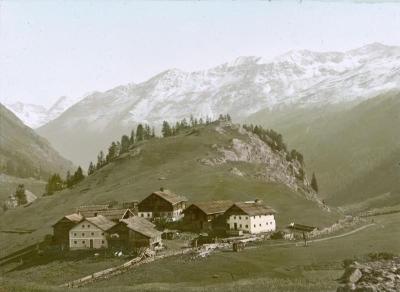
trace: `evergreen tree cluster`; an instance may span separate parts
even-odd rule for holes
[[[109,147],[106,155],[103,151],[100,151],[97,157],[97,163],[90,162],[88,170],[88,175],[92,174],[97,170],[103,167],[124,153],[128,152],[131,146],[139,142],[156,138],[155,129],[147,124],[138,124],[136,131],[132,130],[129,136],[127,135],[123,135],[120,141],[113,141]],[[180,121],[178,121],[174,124],[169,123],[168,121],[164,121],[161,129],[162,137],[168,137],[177,135],[185,131],[190,130],[202,125],[208,125],[214,122],[208,115],[204,120],[202,117],[196,118],[191,114],[189,121],[185,118]],[[219,121],[231,121],[231,116],[228,114],[224,115],[220,114],[218,120]]]
[[[134,130],[131,131],[130,136],[126,135],[122,136],[120,141],[113,141],[108,148],[106,156],[103,151],[100,151],[97,157],[97,163],[90,162],[88,170],[88,175],[92,174],[98,169],[103,167],[114,160],[122,154],[128,152],[130,147],[136,143],[154,138],[156,137],[154,127],[151,128],[148,124],[139,124],[136,129],[136,133]]]
[[[66,188],[71,188],[78,183],[83,180],[85,176],[84,176],[82,168],[79,166],[72,176],[68,170],[65,181],[62,179],[60,175],[56,173],[50,176],[47,183],[45,195],[53,195],[54,193],[55,192],[60,191]]]

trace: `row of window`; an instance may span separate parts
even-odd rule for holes
[[[88,224],[86,225],[88,229],[89,228],[91,227],[90,224]],[[81,226],[83,229],[84,227],[85,229],[85,224],[82,224]]]
[[[269,224],[272,225],[274,224],[271,222],[266,222],[267,227]],[[239,227],[242,228],[242,224],[239,224]],[[246,223],[245,228],[248,228],[248,226]],[[259,224],[259,227],[262,227],[262,224]],[[254,224],[254,228],[256,228],[256,224]]]
[[[83,231],[81,234],[82,237],[85,237],[85,233]],[[91,236],[94,236],[96,234],[93,232],[91,232]],[[73,233],[73,236],[76,237],[77,235],[77,233]],[[104,232],[102,232],[101,235],[104,235]]]
[[[232,218],[236,219],[236,217],[238,217],[240,221],[242,218],[242,216],[235,216]],[[248,216],[243,217],[247,220],[248,218],[249,220],[249,216]],[[261,217],[265,215],[258,215],[259,218],[263,218]],[[250,216],[255,218],[258,216]]]
[[[72,242],[75,244],[73,245],[77,245],[78,243],[78,241],[76,240]],[[86,244],[86,241],[84,240],[82,240],[82,244]],[[103,244],[106,242],[103,240],[100,242]]]

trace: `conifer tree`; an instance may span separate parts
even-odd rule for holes
[[[130,141],[130,145],[133,145],[135,141],[135,133],[133,129],[131,132],[129,143]]]
[[[162,130],[163,137],[168,137],[172,135],[172,131],[170,126],[168,122],[167,121],[163,121]]]
[[[79,166],[75,173],[74,172],[73,180],[73,184],[76,184],[83,180],[84,178],[83,172],[81,167]]]
[[[91,161],[88,168],[88,175],[90,175],[94,173],[95,169],[95,167],[93,163]]]
[[[142,124],[140,124],[137,126],[136,133],[136,141],[139,142],[144,140],[144,129]]]
[[[128,136],[127,135],[123,135],[121,138],[121,148],[120,153],[123,154],[121,153],[126,153],[129,149],[130,144],[130,140]]]
[[[314,191],[318,193],[318,185],[317,180],[315,174],[316,173],[313,173],[311,182],[311,186],[314,190]]]
[[[156,136],[155,131],[155,127],[152,127],[151,136],[151,138],[155,138]]]
[[[104,152],[102,151],[101,150],[97,158],[97,163],[96,168],[99,169],[103,166],[104,166],[105,162],[104,156]]]
[[[113,141],[108,149],[108,153],[106,157],[106,162],[108,163],[115,159],[117,157],[118,153],[118,149],[117,144]]]
[[[71,175],[70,171],[67,171],[66,180],[66,184],[68,188],[71,188],[73,186],[74,182],[74,177],[72,176]]]

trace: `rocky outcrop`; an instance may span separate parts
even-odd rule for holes
[[[204,165],[215,166],[225,164],[229,162],[243,162],[260,165],[262,169],[252,174],[248,173],[246,175],[251,175],[258,179],[270,182],[280,183],[285,185],[294,191],[302,193],[307,199],[315,201],[322,207],[327,208],[318,197],[311,187],[307,177],[302,175],[303,167],[297,160],[287,161],[285,151],[276,152],[256,135],[236,125],[229,123],[221,123],[215,129],[218,133],[223,134],[229,133],[233,130],[238,132],[239,135],[232,139],[229,146],[222,146],[213,144],[211,148],[217,152],[216,156],[208,159],[204,158],[198,161]],[[242,176],[243,172],[236,166],[231,173]]]
[[[373,292],[384,291],[393,292],[400,291],[400,258],[398,257],[391,260],[383,260],[364,263],[353,262],[352,264],[348,266],[340,280],[343,285],[337,288],[337,292],[362,291],[368,291]]]

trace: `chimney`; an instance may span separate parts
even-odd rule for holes
[[[160,191],[163,192],[164,192],[164,187],[160,187]]]

